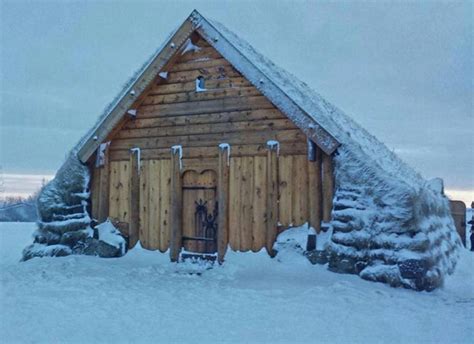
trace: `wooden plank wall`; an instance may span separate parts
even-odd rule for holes
[[[128,223],[130,213],[129,209],[130,195],[129,191],[130,183],[130,177],[129,160],[125,161],[112,161],[110,164],[110,180],[109,203],[109,217],[118,221]]]
[[[295,155],[291,156],[282,156],[278,159],[279,171],[279,192],[280,196],[279,203],[279,218],[280,224],[284,227],[301,225],[308,221],[309,217],[308,169],[308,160],[306,155]]]
[[[257,156],[255,157],[231,157],[230,163],[229,208],[229,242],[230,246],[233,250],[246,251],[250,250],[257,251],[265,246],[266,212],[266,157]]]
[[[170,237],[170,170],[170,147],[178,144],[183,147],[183,169],[210,168],[217,172],[218,145],[224,142],[230,144],[228,238],[231,249],[242,251],[257,251],[265,247],[265,235],[267,212],[267,140],[277,140],[280,144],[278,163],[278,222],[282,227],[297,226],[309,221],[310,183],[306,136],[219,54],[203,40],[199,40],[196,44],[202,48],[198,51],[184,53],[171,68],[166,79],[159,78],[139,106],[136,119],[128,119],[110,138],[110,165],[109,218],[124,222],[130,222],[129,196],[130,180],[130,148],[141,147],[139,240],[144,248],[165,252],[169,247]],[[195,78],[203,75],[207,92],[195,92]],[[92,199],[96,199],[98,172],[94,170],[91,183]],[[93,200],[92,209],[93,215],[97,210]]]
[[[171,180],[170,173],[170,159],[164,159],[154,160],[145,160],[141,163],[140,186],[140,225],[139,238],[141,243],[144,248],[163,252],[167,250],[169,246],[170,216],[170,184]]]

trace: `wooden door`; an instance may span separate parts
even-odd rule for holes
[[[217,240],[216,242],[217,233],[217,175],[215,171],[211,170],[205,170],[200,173],[193,170],[189,170],[184,173],[182,186],[183,192],[183,209],[182,213],[183,239],[183,246],[186,251],[201,253],[213,253],[217,252]]]

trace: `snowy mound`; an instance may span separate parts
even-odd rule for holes
[[[87,210],[90,195],[88,191],[89,183],[89,175],[88,168],[79,161],[75,153],[73,151],[54,177],[40,192],[37,203],[37,208],[39,217],[38,228],[33,235],[34,243],[23,250],[23,260],[28,260],[35,257],[56,256],[66,256],[72,254],[79,254],[96,255],[102,257],[115,257],[124,255],[126,250],[126,242],[117,229],[108,221],[97,226],[95,230],[96,236],[91,226],[91,219]]]

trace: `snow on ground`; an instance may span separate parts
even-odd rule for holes
[[[176,342],[255,342],[404,343],[466,343],[472,341],[474,318],[474,260],[471,252],[464,249],[456,273],[448,279],[444,287],[431,293],[392,288],[382,284],[365,281],[356,276],[331,273],[321,266],[313,266],[302,257],[290,252],[271,260],[265,253],[228,253],[224,266],[207,270],[195,264],[170,264],[167,255],[135,248],[122,258],[105,259],[85,256],[71,256],[59,258],[37,258],[23,263],[19,262],[21,251],[30,242],[34,224],[0,223],[0,343],[41,343],[62,342],[112,343],[133,342],[139,343]],[[188,274],[194,270],[202,274]]]

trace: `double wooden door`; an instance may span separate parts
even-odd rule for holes
[[[207,170],[200,172],[189,170],[183,174],[182,181],[183,205],[182,212],[183,246],[186,251],[200,253],[213,253],[217,252],[217,218],[218,214],[217,195],[217,175],[215,171],[211,170]]]

